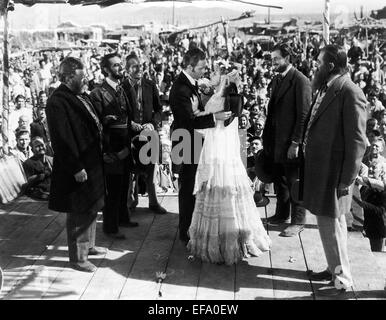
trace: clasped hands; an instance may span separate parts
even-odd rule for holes
[[[153,131],[154,129],[154,125],[150,123],[147,123],[142,125],[133,121],[131,123],[131,127],[133,131],[137,132],[141,132],[142,130],[146,130]]]
[[[230,111],[220,111],[215,113],[214,112],[215,119],[218,120],[224,121],[229,119],[232,115],[232,112]],[[198,110],[199,102],[197,96],[194,96],[190,98],[192,106],[193,113],[196,117],[197,116],[201,113],[199,109]]]
[[[108,153],[104,153],[103,156],[103,161],[106,163],[110,164],[118,160],[122,160],[126,158],[129,154],[129,150],[128,147],[125,147],[125,148],[118,152]]]

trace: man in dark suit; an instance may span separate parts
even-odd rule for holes
[[[46,147],[46,154],[49,156],[53,156],[53,153],[51,145],[50,138],[47,121],[46,116],[46,105],[42,105],[37,108],[37,119],[30,124],[30,125],[31,140],[36,137],[42,137]]]
[[[320,288],[318,294],[326,296],[336,296],[341,294],[353,284],[347,249],[347,227],[345,215],[350,211],[352,199],[354,183],[358,175],[363,157],[366,149],[366,99],[361,89],[352,82],[347,72],[347,55],[344,48],[333,45],[328,45],[321,50],[318,59],[318,70],[312,85],[317,91],[306,126],[303,145],[304,153],[304,176],[303,197],[304,205],[312,214],[316,215],[318,227],[328,266],[326,270],[318,273],[311,272],[310,279],[320,281],[330,281],[330,285]]]
[[[133,107],[132,112],[132,118],[131,127],[135,135],[139,135],[142,130],[147,130],[154,131],[161,119],[161,115],[162,107],[160,102],[159,93],[154,82],[142,76],[142,69],[139,59],[136,55],[132,54],[126,57],[126,70],[129,76],[123,81],[122,86]],[[134,210],[138,203],[138,180],[140,174],[144,174],[145,178],[149,201],[149,209],[158,214],[164,214],[168,212],[158,203],[155,189],[154,178],[153,180],[155,167],[154,162],[147,165],[143,165],[137,164],[136,173],[131,175],[130,186],[129,190],[131,204],[130,209]],[[139,139],[136,143],[140,144]]]
[[[201,101],[197,81],[204,75],[206,67],[206,60],[205,53],[198,48],[194,48],[186,52],[183,61],[183,70],[175,81],[171,89],[169,99],[174,118],[173,126],[173,134],[178,132],[182,135],[190,137],[190,141],[183,141],[182,137],[177,141],[173,141],[174,145],[182,143],[185,146],[189,146],[189,150],[183,149],[182,159],[179,174],[179,236],[181,241],[187,243],[189,239],[188,232],[190,225],[195,204],[195,197],[193,194],[195,179],[200,150],[195,150],[194,135],[194,130],[214,127],[217,120],[226,120],[230,118],[232,112],[220,112],[197,117],[194,115],[193,108],[203,111],[204,107]],[[174,159],[180,157],[173,152],[172,157]]]
[[[103,208],[104,202],[104,185],[102,151],[101,146],[102,125],[88,96],[84,93],[87,87],[87,81],[83,65],[80,60],[68,56],[60,63],[59,72],[61,84],[48,99],[46,111],[48,124],[54,153],[49,202],[49,209],[67,213],[67,237],[70,263],[72,267],[78,270],[89,272],[93,272],[97,269],[88,259],[88,255],[101,253],[95,247],[95,236],[97,212]]]
[[[101,61],[101,68],[106,78],[101,86],[94,88],[91,94],[91,98],[99,114],[104,127],[103,141],[106,183],[106,204],[103,211],[103,228],[106,235],[119,240],[125,239],[125,235],[119,232],[119,226],[126,227],[135,227],[139,224],[130,221],[130,214],[127,202],[128,198],[130,161],[131,157],[131,131],[130,126],[132,114],[132,108],[126,95],[121,86],[120,81],[123,76],[123,69],[120,56],[115,53],[111,53],[104,56]]]
[[[279,73],[272,81],[272,92],[268,108],[267,118],[263,134],[263,141],[264,151],[269,159],[273,162],[274,180],[274,184],[277,196],[277,202],[275,215],[269,218],[268,222],[272,224],[279,224],[285,222],[291,215],[291,224],[279,235],[289,237],[297,235],[304,227],[306,213],[304,209],[298,201],[294,200],[291,194],[291,188],[299,177],[299,145],[301,142],[304,130],[304,124],[310,107],[311,99],[311,86],[309,80],[300,72],[293,67],[290,63],[292,52],[290,47],[286,44],[280,44],[274,47],[272,54],[272,59],[275,70]]]

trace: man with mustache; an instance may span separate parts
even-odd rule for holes
[[[66,223],[69,258],[71,266],[78,270],[86,272],[94,272],[97,267],[87,260],[89,255],[95,255],[102,252],[94,247],[97,214],[104,206],[104,189],[103,166],[101,144],[102,126],[96,114],[95,109],[85,91],[87,87],[87,80],[84,67],[80,60],[72,57],[66,57],[59,66],[59,78],[62,83],[52,94],[48,100],[46,110],[48,127],[51,135],[52,148],[54,152],[49,201],[49,209],[67,213],[67,219]]]
[[[95,88],[91,93],[91,98],[99,114],[104,127],[103,138],[103,155],[106,183],[106,204],[103,210],[103,229],[106,235],[114,239],[121,240],[126,238],[124,234],[119,231],[119,227],[135,227],[139,224],[130,221],[130,212],[127,204],[129,185],[129,172],[131,164],[131,131],[132,109],[129,100],[121,86],[121,80],[123,77],[123,68],[120,56],[116,53],[112,53],[104,56],[101,61],[101,69],[106,78],[101,86]]]
[[[158,91],[154,82],[143,77],[143,72],[139,57],[134,54],[131,54],[126,57],[126,69],[128,76],[123,82],[122,86],[132,105],[133,106],[131,128],[135,135],[140,135],[142,130],[154,131],[159,121],[160,123],[162,108]],[[137,163],[136,173],[131,175],[129,190],[131,204],[129,209],[134,210],[138,204],[138,187],[140,175],[145,175],[146,189],[148,193],[149,205],[150,210],[157,214],[165,214],[168,212],[158,203],[153,176],[154,178],[155,163],[144,165]],[[139,139],[134,142],[136,147],[133,151],[136,161],[141,161],[137,155],[141,147],[147,143],[146,141],[141,142]]]
[[[283,43],[274,47],[272,54],[273,67],[278,74],[272,81],[272,92],[268,107],[267,117],[263,133],[263,143],[265,155],[273,164],[273,180],[277,197],[277,202],[274,216],[270,217],[267,221],[271,224],[280,224],[285,222],[291,217],[290,225],[280,233],[280,236],[290,237],[295,236],[304,229],[306,213],[300,202],[293,198],[290,191],[299,177],[299,146],[301,142],[304,131],[304,125],[310,107],[311,99],[311,85],[308,79],[299,71],[294,68],[290,62],[293,53],[291,48],[287,44]]]
[[[347,228],[345,214],[350,211],[354,183],[359,171],[366,147],[366,99],[361,89],[352,82],[347,72],[347,55],[344,49],[335,45],[327,45],[321,51],[318,57],[318,68],[312,85],[317,92],[310,112],[303,141],[304,161],[303,206],[315,215],[328,266],[326,270],[318,273],[312,272],[309,275],[312,280],[320,281],[324,280],[331,281],[328,285],[319,289],[317,294],[327,296],[338,296],[345,292],[353,283],[347,250]]]

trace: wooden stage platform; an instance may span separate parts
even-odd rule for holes
[[[132,220],[139,222],[140,226],[132,229],[122,229],[128,238],[123,241],[112,241],[103,235],[100,215],[97,230],[97,246],[107,248],[106,255],[89,258],[98,268],[95,273],[83,273],[69,268],[68,263],[64,214],[48,211],[46,203],[36,201],[23,197],[9,204],[0,206],[0,266],[4,272],[4,284],[0,295],[0,299],[114,299],[151,300],[229,300],[302,299],[306,300],[321,299],[313,294],[323,283],[311,282],[306,276],[306,272],[309,268],[320,272],[325,266],[324,256],[318,232],[312,216],[307,216],[308,224],[300,236],[289,238],[279,237],[280,228],[268,230],[273,243],[272,250],[259,257],[247,259],[232,267],[208,264],[189,259],[189,254],[178,239],[178,211],[177,196],[166,196],[159,197],[161,204],[171,212],[160,217],[146,210],[147,198],[140,198],[140,206],[133,215]],[[343,299],[386,299],[385,283],[386,273],[386,252],[373,255],[369,248],[368,240],[358,232],[349,232],[349,252],[354,280],[354,286],[347,293]],[[157,283],[156,272],[166,272],[166,277],[162,283]],[[268,207],[268,216],[272,215],[275,200],[271,197],[271,203]],[[260,216],[265,217],[263,208]]]

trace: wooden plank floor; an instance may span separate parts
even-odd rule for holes
[[[222,266],[205,263],[190,257],[186,249],[178,239],[178,208],[177,197],[172,195],[159,196],[160,203],[170,212],[166,215],[155,215],[146,209],[148,199],[142,197],[138,208],[133,214],[132,219],[139,222],[140,227],[122,229],[128,239],[122,241],[114,241],[104,236],[102,229],[102,217],[99,216],[97,226],[97,245],[106,249],[106,254],[89,258],[98,268],[95,273],[84,273],[68,268],[65,225],[65,215],[48,210],[46,203],[36,201],[23,197],[9,204],[0,206],[0,266],[4,272],[4,285],[0,294],[0,299],[76,299],[183,300],[215,300],[320,299],[313,293],[323,284],[310,281],[306,276],[306,270],[322,271],[326,265],[324,255],[314,217],[309,214],[306,228],[299,236],[291,238],[280,237],[279,233],[284,226],[267,228],[272,241],[272,250],[257,257],[246,259],[234,266]],[[359,232],[349,233],[348,239],[350,262],[355,283],[344,299],[386,299],[385,289],[386,267],[386,252],[374,254],[370,251],[368,240]],[[267,207],[268,217],[274,213],[275,199],[271,197],[271,204]],[[162,272],[167,275],[163,282],[157,283],[156,272]],[[264,208],[261,208],[261,218],[265,217]]]

